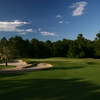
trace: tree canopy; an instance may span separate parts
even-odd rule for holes
[[[39,58],[56,57],[65,57],[78,58],[95,57],[100,57],[100,31],[97,35],[96,33],[96,39],[92,41],[84,38],[82,34],[78,34],[77,39],[75,40],[64,39],[66,38],[62,39],[64,40],[60,40],[53,42],[52,42],[49,40],[45,41],[47,42],[40,41],[37,39],[33,38],[33,39],[29,41],[28,39],[24,40],[22,37],[18,36],[12,37],[9,39],[7,40],[4,36],[0,41],[0,56],[1,58],[6,60],[9,59],[20,58],[24,57],[29,58]]]

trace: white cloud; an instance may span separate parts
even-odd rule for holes
[[[33,29],[26,29],[26,32],[33,32]]]
[[[16,28],[22,26],[26,24],[30,24],[26,22],[23,22],[16,20],[13,22],[0,22],[0,31],[11,32],[15,31],[16,32],[22,32],[26,30],[22,29]]]
[[[76,8],[73,12],[72,16],[78,16],[83,14],[84,7],[87,5],[87,2],[80,1],[82,2],[78,2],[71,4],[73,5],[69,7],[72,8]]]
[[[26,32],[22,32],[24,33],[16,33],[19,34],[26,34]]]
[[[70,23],[68,21],[64,23]]]
[[[0,24],[0,31],[11,32],[20,32],[17,34],[26,34],[26,32],[36,32],[36,30],[30,29],[19,29],[18,27],[28,24],[30,23],[28,22],[24,22],[17,20],[10,22],[5,21],[1,21]]]
[[[41,30],[41,28],[37,29],[40,30]]]
[[[57,36],[57,34],[54,34],[57,32],[52,33],[54,32],[49,32],[43,31],[39,33],[41,33],[41,34],[46,36],[49,35],[53,36]]]
[[[63,23],[63,21],[59,21],[59,23]]]
[[[62,16],[61,15],[57,15],[56,18],[62,18]]]
[[[32,31],[35,33],[38,31],[34,30]]]

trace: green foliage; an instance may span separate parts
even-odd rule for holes
[[[0,54],[1,60],[5,60],[6,64],[7,67],[7,61],[10,57],[11,59],[11,54],[10,47],[6,38],[4,36],[1,40],[0,45]]]
[[[45,50],[45,53],[46,57],[51,57],[52,55],[52,49],[53,45],[51,41],[49,40],[47,40],[44,44],[46,52]]]
[[[69,49],[67,57],[71,58],[75,58],[77,51],[77,45],[72,45],[74,44],[70,45],[70,49]]]
[[[99,39],[100,41],[100,30],[98,34],[96,34],[98,40]]]
[[[58,57],[65,56],[63,54],[63,52],[64,54],[63,49],[64,51],[62,41],[58,40],[59,41],[53,42],[53,56]]]
[[[85,52],[83,51],[81,51],[79,55],[79,57],[84,58],[85,56]]]
[[[22,37],[18,36],[12,37],[8,40],[4,37],[1,39],[0,44],[1,45],[3,46],[0,46],[1,50],[0,48],[1,52],[2,50],[6,51],[7,55],[6,56],[3,54],[2,58],[6,59],[11,58],[13,59],[18,58],[24,58],[22,57],[29,58],[42,58],[57,57],[61,57],[78,58],[87,58],[100,57],[100,41],[99,37],[100,33],[99,33],[95,36],[97,36],[95,40],[93,41],[89,40],[84,38],[82,34],[78,34],[77,39],[75,40],[69,40],[65,39],[56,41],[57,42],[52,42],[49,40],[45,41],[47,42],[39,41],[40,40],[33,38],[30,42],[28,39],[24,40],[23,41]]]

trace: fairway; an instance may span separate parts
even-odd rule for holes
[[[0,65],[0,69],[3,69],[15,67],[16,66],[10,66]]]
[[[52,68],[44,69],[37,71],[30,72],[12,73],[0,73],[0,99],[3,100],[100,100],[100,61],[96,59],[88,58],[76,59],[72,59],[61,57],[54,57],[56,58],[37,59],[23,58],[22,60],[32,64],[43,62],[46,62],[52,64],[53,66]]]

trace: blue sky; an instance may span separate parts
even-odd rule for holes
[[[27,39],[32,40],[30,39],[35,38],[41,41],[45,41],[49,39],[49,40],[54,41],[61,40],[64,38],[73,40],[77,38],[78,34],[82,33],[85,38],[92,40],[95,38],[100,29],[100,11],[99,13],[100,7],[100,0],[56,0],[0,0],[0,38],[5,37],[8,39],[13,36],[13,37],[17,35],[20,36],[22,36],[23,39]]]

